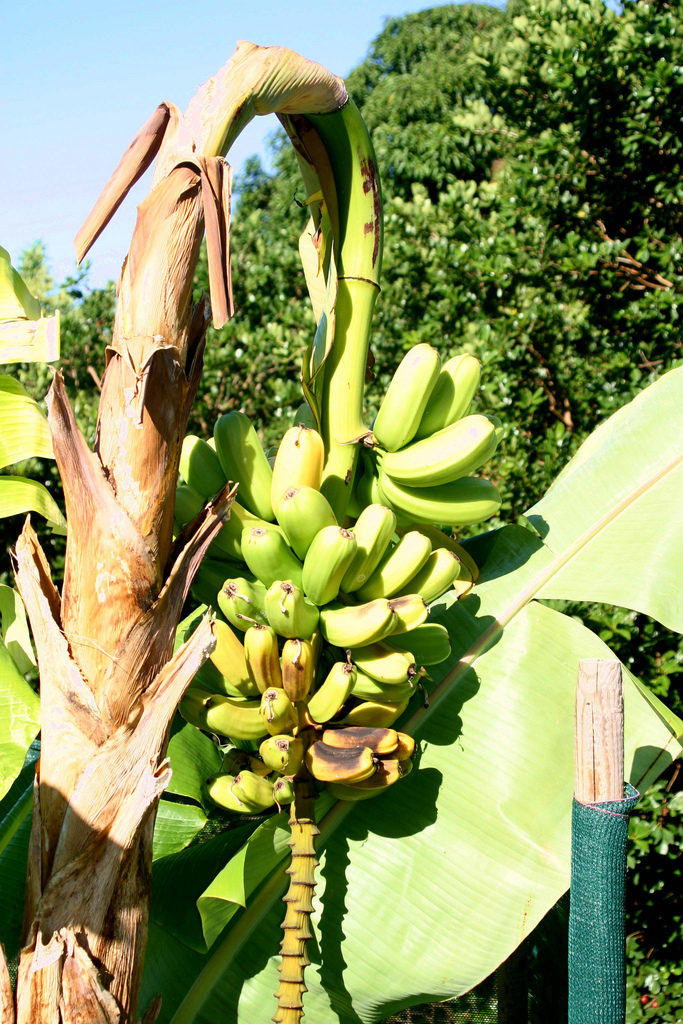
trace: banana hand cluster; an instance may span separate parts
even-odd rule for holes
[[[402,522],[461,526],[487,520],[499,510],[501,500],[498,490],[491,481],[474,475],[487,463],[494,453],[501,436],[501,426],[495,417],[468,412],[480,382],[480,363],[473,355],[462,354],[449,358],[442,366],[437,350],[423,342],[410,349],[399,365],[382,400],[373,428],[374,448],[363,460],[363,471],[356,488],[363,504],[379,500],[394,510]]]

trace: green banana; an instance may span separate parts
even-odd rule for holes
[[[220,610],[231,625],[244,632],[255,623],[268,625],[264,607],[266,588],[259,580],[250,581],[243,577],[236,577],[224,580],[217,594],[217,599]]]
[[[178,484],[176,488],[175,499],[174,518],[181,528],[194,519],[204,507],[205,499],[188,484]]]
[[[353,528],[357,544],[356,551],[351,562],[342,579],[340,590],[346,593],[352,593],[362,587],[377,567],[388,547],[396,528],[396,517],[392,510],[381,504],[371,503],[362,510]]]
[[[227,749],[223,755],[219,774],[229,774],[236,776],[241,771],[247,769],[252,771],[259,775],[264,776],[271,774],[272,770],[258,757],[244,750],[233,747]]]
[[[307,750],[305,756],[306,765],[310,773],[318,780],[324,782],[342,781],[351,782],[359,781],[372,775],[376,769],[377,762],[372,750],[368,747],[359,746],[352,748],[333,747],[318,739]]]
[[[380,597],[392,597],[404,590],[408,582],[422,567],[428,559],[432,549],[431,541],[418,530],[406,532],[394,547],[387,552],[365,584],[357,590],[356,596],[365,602]]]
[[[375,699],[364,701],[351,709],[339,723],[341,727],[351,726],[391,727],[408,706],[409,697],[400,701],[380,700]]]
[[[273,464],[271,490],[271,500],[274,511],[283,495],[289,488],[308,487],[318,491],[321,483],[325,452],[323,439],[316,429],[301,425],[292,427],[286,431],[281,441]]]
[[[309,717],[316,723],[322,724],[328,721],[338,713],[350,695],[357,673],[355,666],[348,662],[339,661],[333,664],[323,682],[309,699],[307,709]]]
[[[238,813],[256,814],[261,812],[275,802],[272,796],[272,783],[270,791],[270,800],[263,806],[263,800],[259,800],[253,803],[245,797],[240,797],[236,791],[235,785],[237,777],[230,774],[221,774],[207,780],[207,793],[212,802],[224,809]],[[265,799],[269,796],[266,790]]]
[[[183,440],[180,457],[179,468],[180,475],[185,482],[190,487],[205,500],[212,498],[227,482],[227,477],[223,470],[216,454],[205,440],[194,435],[186,435]]]
[[[381,403],[373,427],[374,440],[388,452],[394,452],[408,444],[414,437],[440,372],[440,359],[438,351],[428,343],[421,343],[412,347],[403,358],[397,368]]]
[[[216,645],[210,656],[210,661],[228,686],[244,696],[253,696],[258,695],[259,691],[255,686],[249,672],[245,656],[245,648],[228,624],[217,618],[213,621],[216,640]]]
[[[481,522],[496,514],[501,504],[501,497],[495,485],[487,479],[476,477],[464,477],[449,483],[427,488],[406,487],[397,483],[380,470],[379,477],[379,487],[385,501],[397,509],[410,515],[419,525],[421,521],[431,524],[458,526]]]
[[[443,365],[415,435],[417,439],[430,436],[466,415],[473,399],[479,387],[481,371],[481,365],[477,357],[464,353],[449,358]]]
[[[262,693],[259,711],[262,723],[269,735],[289,734],[298,727],[298,712],[285,692],[283,688],[271,687]]]
[[[215,607],[219,593],[227,576],[229,576],[231,570],[225,560],[211,558],[207,556],[202,561],[192,583],[192,594],[201,603]],[[236,566],[232,567],[236,572]]]
[[[366,449],[362,447],[359,459],[358,469],[354,479],[354,486],[349,500],[348,513],[351,517],[360,517],[364,509],[372,505],[386,505],[380,492],[377,474],[377,467],[376,456],[371,455]]]
[[[279,658],[279,652],[277,635],[270,625],[254,624],[247,629],[244,635],[244,646],[245,664],[250,679],[256,688],[258,693],[262,693],[270,687],[282,687],[282,675]]]
[[[241,503],[252,512],[268,522],[274,520],[270,494],[271,494],[272,471],[253,425],[242,412],[233,411],[219,417],[214,426],[214,436],[217,456],[226,478],[239,483],[239,495]]]
[[[260,701],[238,700],[221,695],[195,696],[189,692],[180,703],[180,711],[187,721],[199,728],[235,740],[259,740],[267,733],[260,712]]]
[[[299,638],[310,640],[318,625],[319,617],[319,608],[305,596],[302,590],[290,581],[275,580],[265,594],[265,610],[269,623],[280,636],[287,638]]]
[[[409,700],[415,691],[415,687],[412,679],[416,672],[411,676],[406,675],[401,682],[388,684],[381,682],[358,670],[352,692],[352,696],[362,701],[389,701],[396,702],[404,700]]]
[[[410,652],[419,666],[439,664],[449,657],[451,650],[450,639],[447,629],[439,623],[425,623],[412,630],[399,634],[394,634],[385,641],[389,647]]]
[[[303,761],[304,751],[304,744],[300,737],[284,734],[280,734],[267,737],[261,744],[259,748],[259,755],[270,771],[276,771],[282,774],[295,775]]]
[[[428,488],[470,476],[488,461],[495,451],[498,441],[496,427],[486,415],[471,415],[459,420],[440,431],[403,449],[380,457],[379,462],[382,471],[395,482],[406,486]]]
[[[283,777],[276,780],[273,784],[273,796],[275,804],[280,808],[281,806],[291,804],[295,797],[295,790],[293,780],[288,777]]]
[[[412,592],[420,594],[427,605],[438,597],[445,593],[458,577],[461,569],[461,563],[456,553],[446,548],[438,548],[433,550],[423,567],[407,582],[407,587]]]
[[[381,683],[392,685],[404,682],[415,675],[415,663],[411,653],[406,651],[392,650],[383,643],[376,643],[357,648],[351,649],[350,654],[352,662],[356,665],[359,670]]]
[[[368,746],[377,756],[394,755],[399,746],[399,737],[406,735],[389,728],[369,726],[371,727],[351,727],[326,729],[322,735],[322,740],[330,746],[341,747],[347,747]]]
[[[286,489],[275,507],[276,519],[283,530],[286,538],[299,559],[303,560],[313,540],[319,531],[328,526],[338,526],[336,518],[328,501],[320,491],[308,486],[297,486]]]
[[[390,606],[396,617],[396,624],[391,636],[415,629],[415,628],[425,622],[429,614],[429,610],[423,598],[420,594],[409,593],[393,598],[389,601]]]
[[[227,557],[236,561],[243,561],[241,546],[242,534],[245,528],[262,527],[276,528],[250,512],[234,500],[230,509],[230,515],[211,545],[210,551],[220,557]]]
[[[245,768],[235,776],[232,786],[232,790],[239,800],[251,809],[257,806],[259,810],[264,810],[274,805],[273,788],[273,782],[266,778]]]
[[[383,638],[391,633],[397,623],[397,618],[386,599],[378,599],[364,604],[349,606],[335,603],[320,609],[320,631],[325,639],[334,646],[344,649],[363,646]]]
[[[242,534],[241,545],[243,558],[252,573],[268,588],[277,580],[290,580],[300,587],[302,582],[302,565],[279,531],[269,526],[245,529]]]
[[[342,579],[356,551],[356,538],[352,531],[336,526],[327,526],[318,532],[308,550],[303,564],[302,583],[305,594],[318,606],[326,605],[337,597]]]
[[[282,652],[282,687],[292,703],[305,701],[311,689],[315,674],[315,660],[312,646],[309,641],[296,638],[290,638],[285,641]]]

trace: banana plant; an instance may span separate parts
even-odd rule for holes
[[[420,741],[421,759],[410,777],[370,806],[296,796],[292,838],[282,815],[175,852],[201,827],[209,740],[187,725],[171,738],[175,783],[164,756],[174,709],[215,644],[216,625],[207,616],[173,652],[174,630],[196,569],[226,519],[236,491],[226,486],[173,542],[173,497],[188,409],[199,382],[206,313],[190,306],[190,280],[202,235],[206,230],[213,318],[219,326],[231,312],[228,223],[231,179],[221,157],[252,114],[278,111],[294,143],[309,191],[317,271],[305,256],[319,327],[304,360],[303,388],[326,445],[323,491],[340,518],[350,501],[359,446],[365,437],[362,402],[370,316],[377,291],[381,251],[381,199],[371,146],[339,79],[286,51],[241,44],[227,67],[201,89],[184,116],[170,103],[161,104],[131,146],[77,238],[80,255],[86,252],[137,177],[157,157],[152,193],[143,205],[120,283],[116,322],[103,385],[95,453],[78,433],[60,377],[52,389],[50,415],[54,448],[65,489],[68,528],[65,582],[59,595],[33,532],[25,527],[17,547],[19,581],[38,643],[43,705],[43,735],[17,996],[17,1021],[79,1018],[109,1022],[134,1019],[147,941],[142,993],[150,1019],[183,1022],[267,1019],[277,989],[279,1021],[298,1022],[302,1007],[286,1002],[289,984],[311,1021],[376,1021],[404,1005],[463,992],[503,960],[567,886],[572,755],[571,707],[577,659],[610,653],[591,632],[546,604],[558,598],[619,601],[681,627],[681,601],[659,601],[653,579],[681,562],[680,529],[663,548],[651,524],[681,519],[673,498],[681,481],[681,454],[661,432],[681,425],[681,374],[669,374],[592,438],[524,525],[503,528],[471,546],[482,573],[479,587],[460,601],[444,598],[434,611],[451,635],[452,656],[431,688],[430,701],[401,724]],[[627,672],[627,752],[630,782],[645,786],[679,751],[679,723]],[[308,918],[313,928],[306,979],[278,977],[282,904],[289,871],[308,891],[294,938],[303,942]],[[152,857],[152,826],[165,788],[188,813],[182,841],[157,840],[157,901],[148,927],[146,873]],[[629,542],[641,555],[626,581],[613,553]],[[321,859],[312,898],[313,838]],[[297,970],[305,965],[303,946],[296,952]]]

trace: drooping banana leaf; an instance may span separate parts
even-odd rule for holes
[[[44,516],[55,532],[65,534],[66,528],[64,517],[51,494],[40,482],[26,478],[8,475],[0,477],[0,518],[34,511]]]
[[[52,361],[59,358],[60,323],[58,311],[48,317],[42,317],[40,303],[29,291],[20,275],[11,265],[9,253],[0,246],[0,363],[43,361]]]
[[[613,656],[605,644],[580,622],[541,603],[540,598],[603,600],[636,609],[680,630],[683,619],[683,503],[683,368],[666,375],[599,427],[527,518],[534,528],[512,525],[480,537],[472,546],[481,567],[481,578],[473,593],[457,603],[442,599],[433,615],[450,630],[454,651],[427,709],[409,710],[403,727],[418,736],[422,755],[411,775],[380,798],[360,804],[336,804],[321,822],[321,859],[305,1009],[309,1023],[380,1021],[405,1005],[461,994],[497,968],[567,888],[573,767],[573,710],[578,660]],[[199,1024],[217,1020],[268,1021],[274,1006],[286,860],[273,845],[271,876],[206,957],[187,957],[187,993],[178,1006],[167,999],[160,1020]],[[634,786],[643,789],[681,752],[682,723],[624,669],[626,774]],[[164,932],[153,932],[144,992],[165,991],[164,968],[155,947]],[[172,992],[179,993],[178,958],[174,958]]]

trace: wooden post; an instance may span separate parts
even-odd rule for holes
[[[617,661],[596,659],[582,659],[579,663],[576,698],[575,763],[575,798],[582,803],[622,800],[623,796],[624,772],[623,705],[621,666]]]

